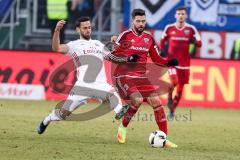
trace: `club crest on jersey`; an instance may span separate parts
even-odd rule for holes
[[[134,43],[136,41],[133,39],[132,38],[131,43]]]
[[[190,30],[184,30],[184,34],[187,36],[190,34]]]
[[[147,38],[145,38],[143,39],[145,43],[149,43],[149,39]]]
[[[212,6],[216,0],[195,0],[195,1],[199,8],[201,8],[201,9],[205,10]]]

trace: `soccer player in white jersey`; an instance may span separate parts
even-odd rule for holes
[[[113,108],[116,114],[115,118],[119,119],[126,113],[129,106],[127,105],[123,106],[121,100],[119,96],[113,87],[109,84],[107,82],[103,60],[105,58],[110,59],[113,61],[121,62],[122,61],[127,61],[129,62],[134,61],[132,57],[125,58],[115,57],[110,52],[105,49],[103,44],[100,41],[91,39],[91,23],[89,17],[82,17],[78,19],[76,26],[76,30],[80,35],[80,39],[70,42],[66,44],[60,44],[59,34],[62,27],[64,26],[65,22],[64,20],[60,20],[57,24],[55,30],[52,41],[52,50],[58,52],[65,53],[71,56],[77,68],[77,76],[77,80],[71,92],[75,92],[84,93],[82,94],[69,94],[68,98],[60,109],[55,109],[47,116],[44,119],[40,124],[37,130],[39,134],[42,134],[51,121],[57,121],[66,119],[73,111],[81,105],[86,103],[88,99],[99,99],[103,101],[108,101],[111,108]],[[81,66],[81,61],[87,60],[88,58],[84,59],[83,56],[88,56],[93,57],[93,61],[97,60],[102,62],[102,66],[100,66],[99,72],[95,78],[95,81],[89,82],[84,77],[87,69],[86,65]],[[82,90],[78,87],[86,87],[91,91]],[[98,93],[90,90],[103,91]]]

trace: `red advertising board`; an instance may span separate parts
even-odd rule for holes
[[[188,106],[212,107],[227,108],[240,108],[240,68],[239,70],[240,61],[214,60],[208,60],[192,59],[190,84],[185,86],[183,97],[179,105]],[[68,95],[56,92],[53,90],[57,90],[60,92],[64,89],[63,80],[68,84],[73,84],[75,79],[74,72],[69,73],[67,72],[62,72],[57,79],[60,84],[55,86],[58,88],[52,89],[49,85],[49,78],[52,72],[61,65],[70,59],[68,56],[51,52],[39,52],[17,51],[0,50],[0,82],[5,83],[34,84],[42,84],[45,89],[45,95],[46,99],[64,99]],[[106,66],[109,78],[111,74],[109,65]],[[163,78],[164,80],[168,80],[168,76],[166,73]]]
[[[63,99],[66,95],[54,92],[52,88],[49,85],[49,78],[52,72],[58,67],[62,64],[70,59],[68,56],[62,54],[50,52],[36,52],[20,51],[16,51],[0,50],[0,82],[5,83],[9,83],[32,84],[40,84],[44,85],[45,91],[45,95],[46,99]],[[74,79],[74,73],[69,74],[64,72],[59,79],[59,84],[66,78],[67,83],[71,83]],[[57,90],[61,90],[63,86],[59,85]]]
[[[240,108],[240,61],[216,60],[192,60],[190,84],[186,86],[184,91],[184,95],[180,105],[187,106],[201,106],[210,107],[233,108]]]

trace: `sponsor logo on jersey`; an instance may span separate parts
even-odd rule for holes
[[[183,37],[171,37],[172,40],[183,41],[188,41],[190,39]]]
[[[142,47],[132,46],[129,48],[135,50],[140,51],[144,51],[148,52],[148,49],[146,47]]]

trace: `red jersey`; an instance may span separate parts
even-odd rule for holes
[[[186,23],[185,24],[182,28],[178,28],[176,25],[176,23],[168,25],[164,29],[160,44],[160,48],[163,49],[164,47],[165,42],[168,40],[168,49],[167,58],[170,59],[175,58],[178,60],[179,64],[180,65],[176,67],[180,69],[182,68],[191,66],[190,65],[190,55],[189,51],[190,39],[194,39],[196,41],[196,45],[197,47],[201,47],[202,44],[200,36],[198,32],[194,26]]]
[[[140,35],[137,35],[132,29],[125,31],[119,35],[116,44],[119,46],[114,50],[113,54],[117,55],[118,56],[129,57],[134,54],[138,54],[139,58],[136,63],[132,64],[126,63],[120,63],[115,70],[114,74],[116,77],[121,76],[131,76],[135,77],[138,76],[142,76],[145,74],[146,70],[147,57],[150,56],[153,62],[158,64],[161,65],[165,65],[167,64],[167,60],[161,57],[159,53],[159,49],[154,40],[151,34],[144,32]]]

